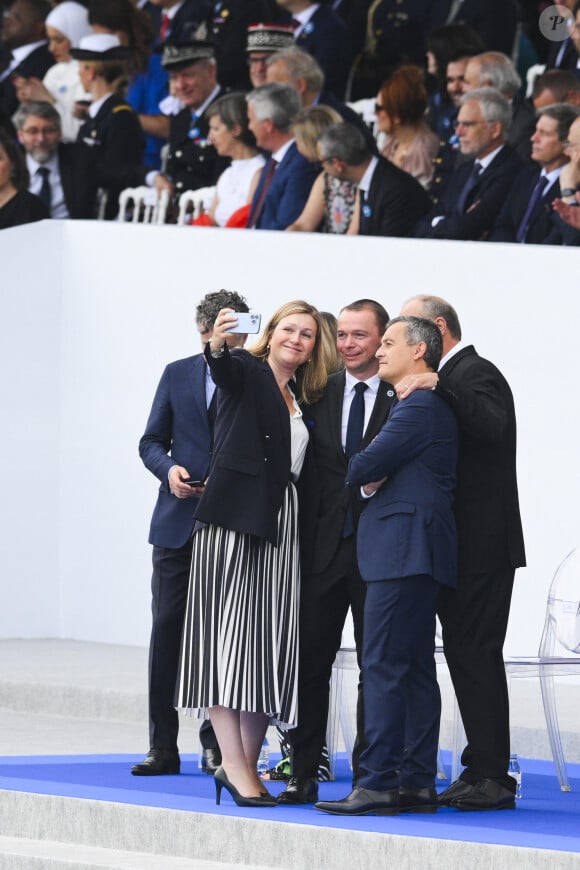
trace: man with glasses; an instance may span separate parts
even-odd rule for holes
[[[511,121],[511,108],[506,99],[494,88],[482,88],[471,91],[463,97],[455,126],[457,131],[461,153],[470,159],[456,167],[441,198],[417,224],[415,230],[415,237],[452,239],[481,240],[486,238],[498,214],[504,199],[522,165],[520,158],[506,143]]]
[[[266,23],[257,23],[249,26],[247,30],[247,37],[246,50],[250,81],[254,89],[267,83],[267,61],[274,53],[294,46],[294,29],[289,25]]]
[[[30,175],[29,191],[40,197],[47,207],[53,219],[89,219],[95,217],[96,183],[92,155],[90,151],[77,143],[61,143],[61,120],[58,112],[49,102],[30,102],[22,105],[14,117],[18,138],[25,151],[27,165]]]

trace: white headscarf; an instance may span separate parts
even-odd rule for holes
[[[67,2],[60,3],[49,13],[46,19],[46,25],[54,28],[59,31],[70,41],[73,48],[79,47],[80,39],[91,33],[92,29],[88,19],[88,10],[78,3],[71,0],[67,0]]]

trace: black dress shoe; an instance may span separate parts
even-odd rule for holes
[[[493,779],[484,778],[478,781],[467,794],[454,799],[451,806],[463,811],[479,811],[512,809],[516,807],[514,791]]]
[[[201,763],[201,768],[203,772],[213,776],[222,763],[221,751],[217,748],[207,748],[202,750]]]
[[[475,785],[461,779],[458,779],[445,790],[438,795],[438,802],[439,806],[451,806],[454,800],[464,797],[471,793]]]
[[[426,787],[417,789],[401,786],[399,789],[399,808],[401,813],[413,812],[418,813],[436,813],[438,806],[438,797],[435,788],[431,787]]]
[[[392,789],[384,791],[377,791],[355,787],[349,796],[339,801],[320,801],[315,804],[315,809],[332,814],[352,816],[372,814],[381,815],[396,815],[399,811],[399,789]]]
[[[307,778],[291,777],[284,791],[277,798],[279,804],[289,804],[293,805],[314,803],[318,798],[318,783],[316,777]]]
[[[141,776],[150,776],[180,774],[180,759],[177,751],[152,748],[143,761],[134,765],[131,769],[132,775]]]

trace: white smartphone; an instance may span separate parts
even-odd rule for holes
[[[237,319],[237,325],[230,327],[226,332],[237,333],[254,334],[260,331],[261,315],[253,312],[235,312]]]

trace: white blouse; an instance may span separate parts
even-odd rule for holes
[[[309,435],[308,430],[303,420],[302,412],[294,396],[293,395],[294,413],[290,418],[291,442],[291,475],[294,482],[299,478],[302,468],[306,451],[309,441]]]
[[[215,223],[219,226],[224,226],[232,214],[248,202],[250,187],[253,178],[256,172],[262,169],[265,164],[265,158],[259,154],[254,157],[240,160],[234,160],[228,168],[222,173],[217,182],[217,194],[218,202],[214,216]]]

